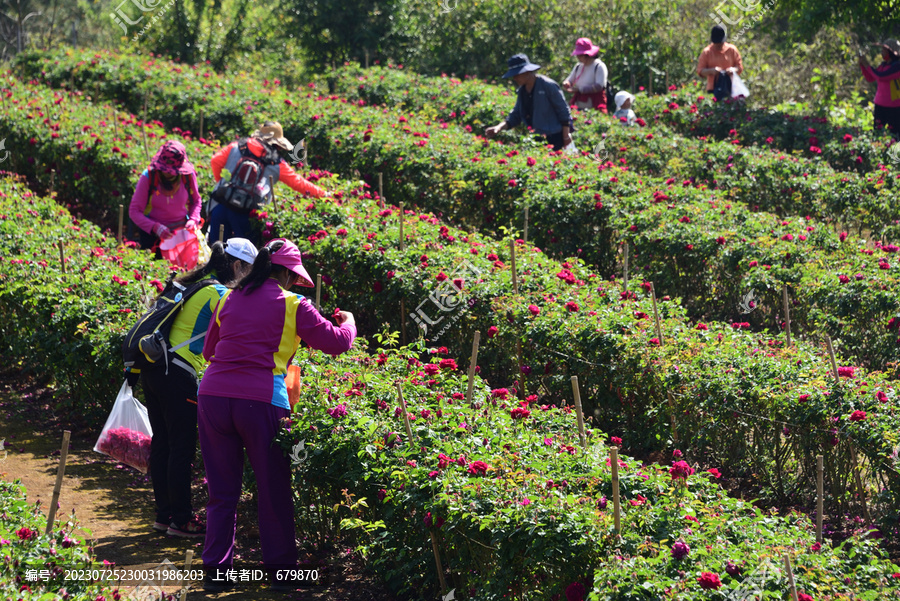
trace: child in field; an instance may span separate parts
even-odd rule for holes
[[[619,91],[615,97],[615,101],[617,109],[613,116],[619,120],[624,126],[633,126],[636,119],[636,114],[631,109],[634,99],[633,95],[625,91]]]

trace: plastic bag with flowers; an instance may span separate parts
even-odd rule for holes
[[[109,416],[93,450],[105,454],[146,474],[149,469],[150,449],[152,433],[147,410],[133,395],[131,386],[126,382],[122,386]]]

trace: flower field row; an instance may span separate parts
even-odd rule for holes
[[[372,359],[361,359],[362,373],[347,375],[347,368],[309,370],[304,408],[292,433],[310,444],[310,472],[322,488],[303,486],[304,494],[333,495],[345,488],[357,497],[367,495],[371,509],[344,526],[370,527],[376,538],[359,540],[396,586],[435,585],[423,553],[404,555],[395,550],[427,534],[425,518],[439,532],[447,565],[478,598],[498,598],[511,590],[560,592],[563,586],[597,587],[609,599],[626,599],[637,592],[621,574],[636,571],[685,598],[718,598],[741,585],[743,577],[787,552],[805,568],[802,589],[823,598],[854,589],[885,595],[890,567],[873,559],[874,543],[860,540],[833,553],[814,546],[806,517],[783,522],[728,497],[704,477],[692,477],[687,488],[663,470],[623,462],[624,542],[609,538],[609,477],[603,469],[599,432],[587,436],[593,450],[581,452],[575,444],[573,417],[566,411],[540,408],[547,391],[517,409],[510,393],[475,380],[479,409],[446,407],[463,388],[455,366],[465,363],[463,353],[445,354],[404,386],[425,452],[395,444],[390,432],[402,432],[400,418],[383,409],[398,371],[418,359],[387,350]],[[579,352],[602,367],[598,378],[582,373],[585,401],[599,406],[600,393],[610,385],[633,417],[625,444],[641,448],[640,436],[657,414],[656,435],[666,432],[661,382],[676,394],[676,411],[690,411],[677,427],[682,440],[701,461],[718,461],[727,477],[740,476],[745,465],[764,473],[779,466],[762,453],[730,460],[727,444],[743,439],[765,448],[773,433],[746,415],[756,411],[797,420],[790,434],[779,433],[785,470],[804,470],[801,458],[824,449],[830,508],[845,505],[849,445],[857,445],[867,468],[887,485],[872,508],[879,513],[891,505],[896,486],[885,450],[894,443],[895,390],[869,373],[865,387],[858,384],[861,372],[838,391],[832,389],[814,349],[768,347],[752,335],[718,325],[690,328],[672,302],[663,302],[665,343],[653,342],[646,313],[653,310],[639,286],[630,295],[597,295],[579,279],[597,282],[580,262],[570,262],[571,284],[543,266],[553,264],[522,243],[519,264],[522,295],[502,295],[511,274],[506,262],[488,256],[490,240],[406,215],[407,250],[374,246],[399,234],[394,219],[375,232],[377,203],[341,189],[337,201],[285,201],[268,228],[300,239],[312,269],[328,262],[336,280],[328,290],[344,306],[391,306],[387,294],[408,286],[425,293],[463,256],[473,264],[460,287],[472,292],[471,321],[487,332],[478,364],[490,366],[492,356],[512,356],[518,326],[524,339],[523,362],[552,363],[524,385],[561,386],[575,370],[551,353],[539,356],[542,345]],[[111,399],[117,368],[117,338],[124,331],[125,307],[140,305],[136,288],[150,277],[152,262],[129,250],[112,255],[108,241],[88,225],[70,225],[63,210],[7,181],[0,201],[4,313],[11,315],[13,294],[19,306],[3,341],[31,364],[39,357],[65,377],[95,347],[77,375],[92,390],[71,389],[82,398]],[[538,450],[513,457],[509,426],[533,419],[541,422],[536,435],[519,430]],[[67,236],[67,277],[53,261],[53,241]],[[49,323],[61,349],[73,355],[67,365],[38,329]],[[365,270],[397,267],[378,289]],[[727,543],[735,559],[723,559],[702,548]],[[770,572],[766,586],[783,591],[784,574]],[[775,370],[781,382],[776,390],[759,389],[752,383],[770,381]],[[780,480],[797,491],[804,481],[785,472]],[[466,463],[441,467],[440,452]],[[354,421],[358,406],[379,418]],[[514,584],[507,578],[518,569],[529,578]],[[535,527],[549,532],[543,543],[534,542]],[[322,398],[346,403],[343,408],[322,405]],[[297,233],[310,231],[318,223],[322,230],[303,239]],[[615,555],[597,549],[596,541],[604,541]],[[447,413],[447,427],[430,423]],[[482,416],[489,393],[492,417]],[[512,482],[524,491],[510,499]],[[343,480],[324,478],[334,468]],[[374,506],[382,487],[385,504]],[[301,520],[320,520],[301,510]],[[606,409],[593,422],[609,419]],[[519,557],[522,546],[535,552]],[[815,430],[825,422],[834,430]],[[610,590],[606,581],[623,582]],[[895,527],[885,520],[883,533]]]
[[[0,594],[6,599],[29,601],[52,599],[66,599],[70,601],[91,601],[120,598],[118,591],[108,586],[85,579],[66,578],[66,571],[103,568],[97,564],[93,551],[85,541],[73,535],[74,522],[57,522],[53,532],[45,534],[47,520],[39,506],[27,504],[24,485],[0,480]],[[36,571],[37,579],[29,580],[27,575],[28,569]]]
[[[689,180],[651,178],[605,165],[600,178],[590,175],[591,161],[547,156],[535,148],[535,158],[515,150],[499,161],[463,160],[469,153],[478,159],[482,144],[469,136],[428,138],[430,148],[416,148],[416,133],[404,122],[391,119],[362,136],[371,138],[359,148],[345,144],[363,124],[345,125],[347,135],[333,140],[335,124],[316,125],[324,119],[310,119],[308,131],[321,129],[323,141],[331,141],[327,159],[347,171],[358,167],[370,174],[393,165],[400,173],[387,183],[392,199],[407,198],[446,213],[458,220],[494,229],[514,219],[517,226],[524,226],[523,204],[530,207],[530,237],[552,256],[578,256],[597,266],[600,274],[621,273],[621,259],[615,254],[617,230],[631,243],[631,269],[637,277],[654,281],[661,294],[680,297],[694,318],[735,320],[740,299],[754,289],[763,308],[745,319],[754,329],[773,327],[778,331],[782,286],[791,285],[793,331],[813,335],[825,331],[838,340],[843,353],[868,366],[882,367],[898,358],[898,329],[888,325],[900,309],[891,262],[896,246],[882,244],[866,250],[854,236],[845,240],[830,232],[830,226],[817,220],[785,220],[768,213],[755,212]],[[131,116],[120,122],[120,140],[110,140],[110,123],[101,119],[96,133],[86,121],[103,114],[103,109],[58,91],[9,81],[8,98],[0,118],[17,144],[34,149],[34,153],[11,153],[14,168],[48,183],[47,169],[59,169],[59,195],[73,203],[117,205],[145,162],[140,122]],[[186,139],[204,185],[209,181],[205,158],[213,147]],[[157,140],[167,134],[154,124],[149,133]],[[455,155],[456,166],[441,172],[438,168]],[[54,119],[43,125],[39,117],[53,111]],[[335,121],[357,117],[335,111]],[[876,197],[887,200],[887,191]]]
[[[801,599],[892,599],[899,594],[894,566],[881,560],[873,540],[855,537],[837,548],[816,543],[811,522],[804,516],[777,517],[726,495],[716,482],[719,469],[698,473],[683,459],[668,466],[643,465],[623,455],[618,459],[622,535],[616,535],[611,468],[607,436],[588,424],[581,444],[571,407],[560,409],[530,398],[517,402],[504,390],[490,389],[478,380],[471,405],[465,401],[466,379],[441,349],[426,350],[423,344],[397,349],[387,339],[376,363],[362,353],[334,360],[312,352],[303,361],[302,397],[278,442],[296,458],[297,520],[312,538],[347,533],[392,589],[419,598],[436,597],[441,588],[433,553],[437,548],[447,585],[459,599],[498,600],[502,599],[595,600],[674,599],[783,598],[789,587],[782,557],[791,557]],[[396,386],[401,386],[410,427],[406,430]],[[324,513],[309,507],[330,507]]]
[[[140,311],[145,297],[156,294],[158,282],[164,282],[169,269],[164,263],[152,261],[147,253],[128,248],[116,248],[116,240],[103,235],[94,224],[74,219],[51,199],[34,196],[22,183],[4,177],[0,182],[0,308],[4,316],[0,328],[0,339],[5,354],[21,358],[26,369],[52,374],[61,387],[60,408],[90,420],[102,419],[110,407],[122,380],[121,340]],[[61,253],[65,261],[65,273],[61,268]]]

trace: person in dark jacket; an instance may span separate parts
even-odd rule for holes
[[[502,78],[512,78],[517,86],[517,102],[505,120],[497,125],[485,129],[485,137],[492,138],[498,133],[507,129],[511,129],[523,122],[537,133],[545,137],[556,151],[571,145],[572,121],[570,111],[564,95],[559,85],[550,78],[534,73],[541,67],[530,62],[526,54],[516,54],[508,60],[508,70]]]

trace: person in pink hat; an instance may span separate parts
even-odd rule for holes
[[[129,207],[129,216],[139,229],[141,247],[148,249],[158,246],[159,241],[172,235],[173,230],[182,227],[194,229],[199,225],[202,202],[199,192],[195,168],[187,159],[185,146],[177,140],[169,140],[161,147],[153,158],[149,167],[142,172]]]
[[[578,108],[583,110],[593,108],[607,114],[607,99],[606,90],[608,75],[608,70],[605,64],[598,56],[600,48],[592,43],[589,38],[579,38],[576,42],[574,50],[571,54],[577,58],[578,62],[562,84],[563,89],[573,94],[572,102]]]
[[[198,403],[199,438],[206,471],[209,496],[203,562],[207,575],[203,589],[218,593],[231,585],[215,577],[233,568],[237,505],[241,489],[245,448],[257,480],[259,528],[264,567],[268,570],[292,568],[297,562],[290,464],[280,448],[271,444],[283,420],[291,414],[285,378],[301,339],[313,348],[336,356],[349,350],[357,334],[353,314],[343,311],[336,313],[337,327],[324,318],[309,300],[289,290],[297,284],[313,288],[312,280],[302,264],[300,251],[292,242],[281,238],[271,241],[258,251],[251,270],[233,291],[226,292],[213,311],[202,354],[210,363],[199,386]],[[273,582],[272,589],[284,588]]]

